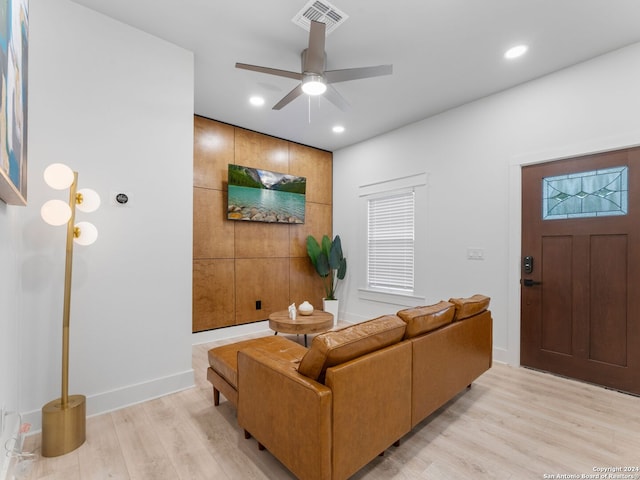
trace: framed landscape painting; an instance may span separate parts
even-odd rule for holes
[[[26,205],[27,177],[27,116],[28,52],[28,0],[0,0],[0,118],[0,200],[11,205]]]
[[[228,164],[227,216],[228,220],[234,220],[273,223],[300,224],[305,223],[306,185],[306,178],[298,176],[258,169],[239,165]]]

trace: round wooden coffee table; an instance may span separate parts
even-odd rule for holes
[[[333,315],[327,312],[316,310],[310,315],[297,315],[295,320],[290,319],[288,310],[273,312],[269,316],[269,328],[274,330],[276,335],[280,332],[292,334],[304,334],[304,341],[306,347],[307,345],[307,334],[324,332],[333,327]]]

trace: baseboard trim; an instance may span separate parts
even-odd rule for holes
[[[223,327],[216,329],[192,334],[192,345],[196,345],[208,343],[221,340],[228,340],[233,338],[255,333],[273,333],[268,326],[268,321],[259,321],[251,323],[233,326]]]
[[[518,366],[518,363],[514,364],[512,359],[510,357],[512,356],[510,351],[502,348],[498,348],[494,347],[492,352],[493,356],[493,360],[501,363],[514,366]]]
[[[88,417],[110,412],[132,405],[157,398],[191,388],[195,385],[193,368],[189,370],[168,376],[93,395],[87,395],[87,413]],[[31,424],[31,433],[39,433],[42,427],[41,416],[41,409],[23,413],[23,422]]]

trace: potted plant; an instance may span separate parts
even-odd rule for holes
[[[323,300],[323,310],[330,312],[334,315],[334,323],[337,323],[338,313],[338,300],[335,295],[338,280],[341,280],[345,278],[347,267],[347,263],[342,251],[340,238],[337,234],[332,242],[327,235],[324,235],[320,244],[313,236],[309,235],[306,242],[308,255],[317,273],[322,277],[325,290],[325,297]]]

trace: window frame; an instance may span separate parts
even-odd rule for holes
[[[359,256],[359,263],[362,267],[358,269],[358,280],[359,284],[358,295],[360,299],[404,306],[416,306],[424,304],[425,298],[421,293],[425,291],[425,279],[419,270],[420,259],[425,257],[417,247],[425,245],[425,230],[426,220],[425,215],[417,213],[425,209],[427,195],[427,172],[359,186],[360,209],[358,244],[362,246]],[[413,261],[414,285],[411,291],[380,287],[372,287],[368,285],[368,201],[372,198],[386,197],[408,192],[412,191],[414,195],[414,257]]]
[[[411,188],[367,196],[367,288],[386,292],[412,295],[415,289],[415,189]],[[393,274],[390,268],[384,266],[384,260],[395,259],[399,257],[405,257],[400,260],[404,268],[400,268],[397,276],[400,281],[392,282],[391,278]],[[403,214],[402,209],[411,209],[409,216],[405,211],[401,221],[395,221],[392,226],[384,217],[383,210],[395,209],[394,214]],[[388,254],[384,251],[389,245],[384,245],[386,239],[390,239],[394,247],[402,243],[401,250],[409,252],[409,255],[397,254]],[[389,231],[389,227],[394,227],[392,235],[384,235],[383,230]],[[375,215],[378,224],[372,226],[372,219]],[[377,211],[372,213],[372,207]],[[401,283],[407,285],[402,287]],[[410,261],[406,257],[410,257]]]

